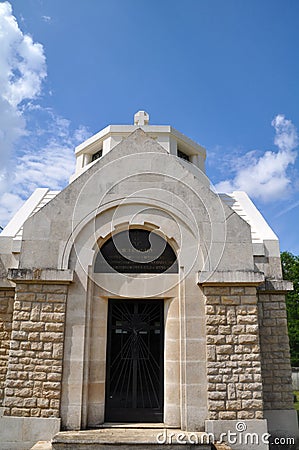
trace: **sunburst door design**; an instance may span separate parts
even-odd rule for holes
[[[163,301],[153,300],[109,300],[107,354],[106,393],[106,421],[135,422],[163,422],[163,349],[164,345],[163,330]]]

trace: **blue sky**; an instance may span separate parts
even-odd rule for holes
[[[140,109],[148,110],[152,124],[170,124],[207,148],[207,175],[220,190],[242,189],[247,191],[281,240],[281,249],[299,254],[298,224],[299,214],[299,158],[297,154],[297,131],[299,127],[299,67],[298,56],[299,34],[299,4],[297,0],[150,0],[14,0],[0,4],[0,225],[4,225],[35,188],[44,186],[60,190],[66,183],[74,165],[73,151],[76,145],[108,124],[132,123],[134,113]]]

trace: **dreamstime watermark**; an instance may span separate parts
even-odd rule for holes
[[[276,437],[271,439],[271,434],[267,433],[263,433],[261,434],[247,431],[247,426],[245,422],[240,421],[236,423],[234,432],[231,430],[221,433],[218,438],[214,433],[200,432],[185,432],[183,431],[177,432],[167,429],[157,434],[156,439],[157,443],[162,445],[178,444],[184,445],[189,444],[193,444],[197,445],[202,444],[217,444],[226,443],[230,445],[263,445],[261,444],[269,445],[270,443],[276,445],[295,445],[295,437]]]

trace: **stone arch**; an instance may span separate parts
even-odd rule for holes
[[[116,204],[109,208],[101,210],[100,215],[90,214],[83,224],[78,225],[65,253],[65,259],[69,255],[67,266],[75,271],[76,282],[69,290],[66,326],[62,400],[62,423],[65,428],[73,429],[99,425],[104,420],[105,364],[107,328],[108,299],[161,299],[164,303],[165,350],[164,354],[166,367],[164,385],[165,390],[164,421],[167,425],[179,427],[187,421],[187,409],[179,406],[181,395],[185,403],[189,400],[184,395],[184,383],[179,374],[185,372],[186,356],[180,350],[186,336],[185,314],[190,302],[192,312],[200,326],[195,339],[198,343],[195,358],[203,373],[205,369],[204,328],[204,306],[196,282],[196,271],[200,266],[200,247],[196,230],[189,218],[172,206],[164,211],[162,202],[148,198],[141,204],[146,207],[146,213],[139,214],[140,204],[127,203],[121,207],[117,220],[112,221]],[[130,227],[150,230],[164,238],[177,254],[179,273],[141,274],[133,274],[93,273],[93,263],[100,246],[104,244],[112,235]],[[205,396],[207,380],[203,379],[200,383],[200,392]],[[170,217],[170,210],[182,230],[176,230]],[[76,355],[71,350],[75,348],[79,349]],[[101,372],[101,379],[96,377]]]

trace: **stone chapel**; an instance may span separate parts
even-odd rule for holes
[[[287,436],[297,436],[297,418],[293,405],[285,300],[285,293],[292,288],[291,283],[283,280],[278,239],[245,192],[215,193],[205,173],[205,149],[172,127],[149,124],[149,115],[143,110],[134,115],[134,125],[110,125],[82,143],[75,149],[76,169],[68,186],[60,192],[41,187],[35,191],[0,234],[0,437],[2,450],[29,449],[39,440],[53,440],[52,449],[77,448],[74,442],[66,447],[68,432],[83,430],[103,430],[121,424],[122,429],[180,430],[184,432],[207,432],[218,436],[228,430]],[[268,449],[267,442],[251,447],[240,442],[230,447],[234,449]]]

